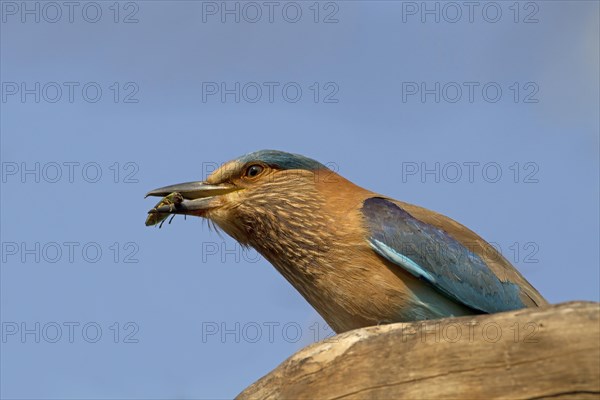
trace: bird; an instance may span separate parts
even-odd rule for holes
[[[170,214],[183,214],[207,219],[242,245],[253,248],[272,264],[313,307],[336,333],[374,325],[493,313],[549,305],[543,296],[491,245],[471,230],[450,218],[434,211],[394,199],[360,187],[321,163],[303,155],[274,150],[260,150],[242,156],[225,163],[204,180],[167,186],[150,191],[146,196],[169,197],[150,210],[147,225],[163,220]]]

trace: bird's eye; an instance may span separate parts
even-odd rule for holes
[[[249,177],[255,177],[260,174],[263,170],[264,169],[263,166],[256,164],[248,167],[246,171],[246,176]]]

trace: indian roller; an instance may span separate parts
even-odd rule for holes
[[[253,247],[281,273],[319,313],[335,332],[339,333],[366,326],[504,311],[548,305],[547,301],[496,249],[468,228],[448,217],[430,210],[375,193],[354,184],[319,162],[301,155],[272,150],[262,150],[242,156],[224,164],[204,181],[176,184],[151,191],[146,195],[165,197],[149,214],[147,225],[155,224],[171,214],[184,214],[206,218],[243,245]]]

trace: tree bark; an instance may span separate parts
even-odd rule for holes
[[[467,399],[502,398],[537,399],[545,398],[584,399],[600,399],[600,303],[582,302],[570,302],[543,308],[531,308],[495,314],[369,327],[347,332],[309,346],[293,355],[274,370],[244,390],[236,399],[411,399],[462,398]]]

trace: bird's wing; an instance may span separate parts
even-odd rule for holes
[[[521,298],[520,285],[507,281],[500,280],[480,255],[472,251],[445,230],[416,218],[395,202],[381,197],[372,197],[365,200],[361,210],[369,233],[368,242],[376,253],[415,276],[424,280],[451,299],[474,309],[489,313],[518,309],[526,307]]]

